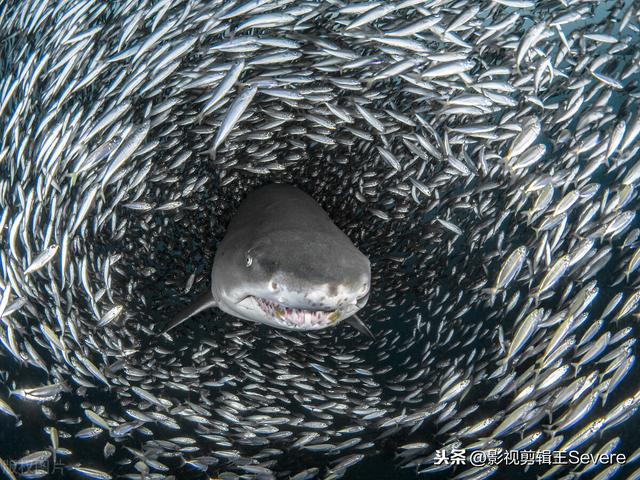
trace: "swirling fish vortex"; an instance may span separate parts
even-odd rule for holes
[[[488,478],[503,467],[438,463],[441,451],[503,449],[618,451],[638,457],[624,433],[640,403],[635,355],[636,307],[640,299],[636,185],[640,179],[638,86],[640,9],[637,3],[512,0],[360,2],[287,0],[79,2],[8,1],[0,5],[0,325],[0,465],[5,472],[44,471],[43,461],[54,461],[67,474],[93,478],[244,477],[338,478],[375,456],[388,458],[392,469],[436,478]],[[216,311],[201,314],[165,336],[156,336],[164,321],[207,287],[215,248],[243,196],[258,185],[287,181],[310,193],[371,260],[373,291],[362,316],[377,338],[373,342],[345,325],[310,333],[285,332],[237,320]],[[621,466],[542,466],[527,468],[527,474],[553,478],[569,473],[600,472],[609,479]]]

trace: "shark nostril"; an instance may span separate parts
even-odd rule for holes
[[[273,280],[270,284],[270,286],[271,290],[276,291],[278,287],[278,284],[274,281]]]

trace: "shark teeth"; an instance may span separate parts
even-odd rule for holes
[[[338,316],[336,311],[311,310],[288,307],[277,302],[263,298],[254,297],[257,303],[262,310],[276,321],[289,328],[302,329],[317,329],[326,327],[335,324],[336,320]]]

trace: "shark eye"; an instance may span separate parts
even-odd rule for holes
[[[246,260],[246,267],[250,267],[252,265],[253,261],[253,257],[249,254],[247,254],[246,257],[245,262]]]

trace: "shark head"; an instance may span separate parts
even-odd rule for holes
[[[284,329],[299,330],[318,330],[332,326],[358,312],[367,303],[371,281],[371,269],[369,260],[351,242],[346,235],[337,229],[327,232],[277,229],[251,241],[229,238],[229,243],[220,246],[217,252],[212,273],[212,291],[220,309],[234,316]]]

